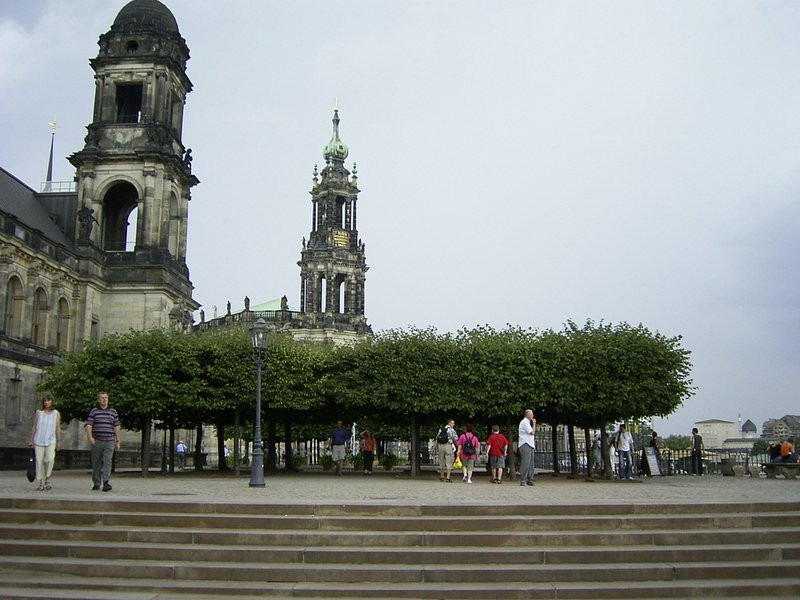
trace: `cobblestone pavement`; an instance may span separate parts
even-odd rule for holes
[[[545,473],[537,474],[535,487],[521,487],[517,481],[506,481],[501,485],[492,485],[485,475],[475,476],[471,486],[455,478],[453,483],[441,483],[435,473],[427,472],[413,479],[408,473],[376,471],[373,477],[346,471],[341,477],[329,472],[279,473],[266,475],[266,488],[249,488],[249,474],[243,471],[239,476],[208,471],[202,473],[180,472],[173,475],[163,475],[153,472],[147,478],[136,472],[115,473],[112,478],[113,490],[107,493],[90,491],[92,479],[86,470],[53,472],[51,491],[37,491],[35,484],[28,483],[22,471],[0,472],[0,498],[19,497],[42,497],[66,499],[115,499],[199,502],[234,502],[278,504],[566,504],[649,503],[672,502],[713,502],[800,501],[800,479],[794,480],[712,476],[677,476],[636,479],[632,481],[587,481],[582,477],[574,480]]]

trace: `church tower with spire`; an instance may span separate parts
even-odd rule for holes
[[[94,313],[82,315],[102,332],[126,330],[134,323],[140,328],[188,325],[198,304],[190,298],[192,289],[186,262],[188,206],[191,187],[199,183],[191,169],[191,152],[182,142],[184,100],[193,87],[185,72],[190,53],[172,12],[158,0],[132,0],[121,9],[109,31],[99,37],[99,54],[89,62],[94,70],[95,92],[93,115],[83,149],[69,157],[76,169],[77,205],[74,228],[84,267],[97,270],[106,286],[89,286],[86,306],[94,307]]]
[[[311,195],[311,230],[308,241],[304,240],[299,264],[301,271],[300,310],[303,316],[304,329],[346,332],[359,335],[372,333],[364,315],[366,270],[365,246],[359,237],[357,225],[357,203],[358,199],[357,172],[355,162],[350,173],[344,163],[349,153],[339,134],[339,109],[336,105],[333,116],[333,134],[323,152],[325,166],[320,173],[315,165]]]

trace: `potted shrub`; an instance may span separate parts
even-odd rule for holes
[[[385,453],[380,457],[379,462],[385,470],[390,471],[398,462],[398,458],[394,455],[389,453]]]

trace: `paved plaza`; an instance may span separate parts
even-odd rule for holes
[[[53,490],[37,492],[35,484],[28,483],[22,471],[0,472],[0,497],[40,497],[71,499],[100,498],[161,501],[238,502],[273,504],[488,504],[597,504],[616,503],[800,501],[800,479],[794,480],[712,476],[677,476],[637,479],[633,481],[587,481],[582,477],[572,480],[563,475],[555,477],[548,473],[537,474],[536,486],[522,488],[516,480],[493,486],[485,476],[475,476],[473,485],[456,480],[449,484],[440,482],[436,474],[428,471],[413,479],[408,473],[376,471],[372,477],[350,472],[337,476],[330,472],[266,473],[266,488],[249,488],[249,474],[232,475],[208,471],[202,473],[180,472],[173,475],[152,474],[144,478],[137,472],[118,472],[112,476],[113,491],[107,493],[91,491],[91,478],[88,470],[54,471],[52,478]]]

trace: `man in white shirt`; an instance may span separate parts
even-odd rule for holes
[[[536,421],[532,409],[527,409],[519,425],[518,435],[519,439],[518,446],[521,461],[520,472],[520,486],[526,485],[530,486],[534,486],[534,461],[535,441]]]
[[[619,454],[620,466],[620,478],[625,479],[632,480],[632,460],[634,449],[634,444],[632,436],[626,429],[626,425],[622,423],[614,437],[615,445]]]
[[[185,459],[187,447],[181,439],[176,448],[177,465],[179,470],[183,470],[185,465]]]

